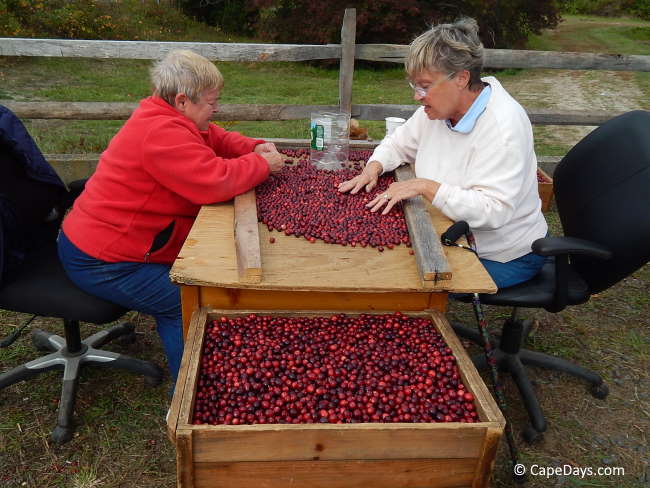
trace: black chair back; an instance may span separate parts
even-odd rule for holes
[[[577,256],[572,259],[573,266],[587,283],[592,294],[606,289],[633,272],[650,260],[650,111],[633,111],[614,118],[592,132],[571,149],[558,165],[554,174],[554,189],[557,207],[565,235],[594,241],[609,248],[613,254],[612,260],[603,261]]]
[[[8,278],[20,265],[28,253],[39,248],[46,243],[51,243],[56,237],[61,217],[53,218],[56,214],[52,212],[63,200],[67,192],[64,186],[35,179],[26,166],[23,157],[7,139],[0,137],[0,246],[2,246],[2,262],[0,262],[0,283]]]

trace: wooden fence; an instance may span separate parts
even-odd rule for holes
[[[0,38],[0,56],[83,57],[90,58],[159,59],[172,49],[190,49],[212,60],[260,62],[281,61],[291,62],[312,60],[339,59],[339,106],[268,104],[231,104],[219,105],[219,121],[273,121],[309,119],[312,112],[325,110],[350,112],[352,117],[363,120],[382,120],[388,116],[408,117],[416,110],[417,105],[373,104],[352,104],[352,84],[355,60],[403,63],[408,46],[389,44],[355,44],[356,10],[346,8],[341,33],[341,44],[311,45],[282,44],[221,43],[68,40],[52,39]],[[552,69],[650,71],[650,56],[515,50],[486,49],[484,67],[489,68],[541,68]],[[0,100],[0,104],[6,105],[22,119],[105,120],[126,120],[138,103],[70,102],[23,102]],[[526,109],[533,124],[544,125],[599,125],[619,113],[612,112],[570,111],[565,112],[540,109]],[[99,155],[46,155],[68,180],[65,167],[77,163],[94,167]],[[559,158],[541,156],[539,164],[551,174]],[[280,146],[304,145],[306,140],[279,139],[275,142]],[[370,147],[376,144],[371,142],[354,142],[358,147]]]

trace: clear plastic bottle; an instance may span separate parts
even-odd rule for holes
[[[319,112],[311,114],[310,135],[311,135],[310,156],[310,162],[320,169],[333,170],[341,169],[348,159],[349,153],[349,134],[350,114],[341,112]]]

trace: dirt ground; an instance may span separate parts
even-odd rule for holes
[[[574,111],[619,113],[637,109],[650,109],[650,102],[636,84],[632,73],[620,71],[578,71],[556,70],[533,70],[503,82],[506,88],[522,105],[530,108],[554,109],[565,112]],[[590,126],[535,126],[536,141],[543,140],[545,144],[570,148],[596,127]]]

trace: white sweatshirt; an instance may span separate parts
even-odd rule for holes
[[[537,162],[533,144],[532,128],[525,110],[511,97],[494,77],[487,77],[482,80],[490,84],[492,91],[486,108],[471,132],[464,134],[450,130],[444,120],[430,120],[421,107],[377,147],[370,159],[381,163],[385,172],[393,170],[403,162],[414,163],[416,176],[437,181],[441,184],[432,203],[453,221],[466,220],[475,236],[479,257],[501,262],[507,262],[529,253],[533,241],[546,235],[548,228],[541,210],[537,178]]]

